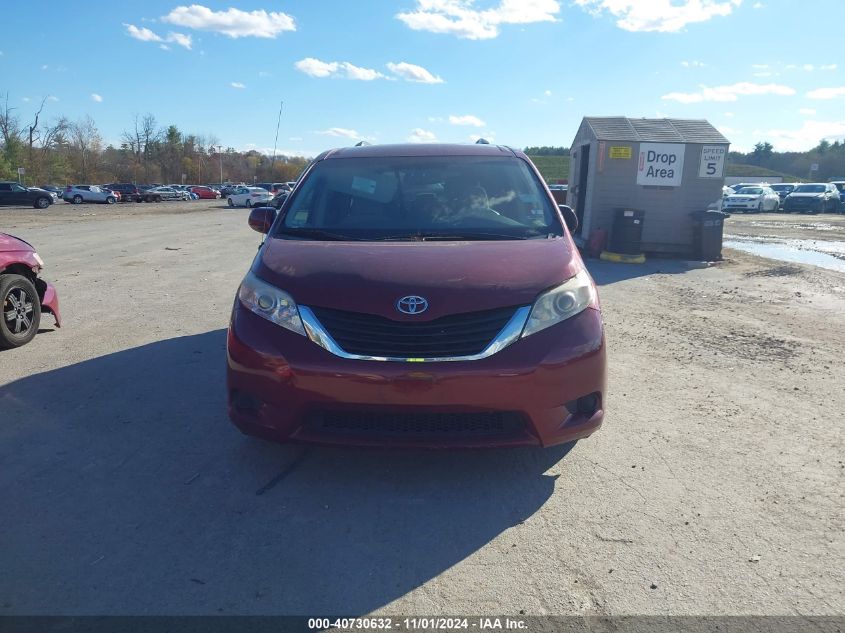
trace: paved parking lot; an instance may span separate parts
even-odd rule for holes
[[[571,449],[449,452],[346,450],[274,445],[241,436],[227,421],[224,405],[225,327],[234,292],[260,241],[246,225],[247,210],[228,210],[223,202],[199,201],[156,205],[57,206],[48,211],[0,208],[0,228],[33,243],[48,265],[44,275],[58,286],[66,327],[55,331],[48,316],[32,344],[0,355],[0,614],[425,614],[842,614],[845,579],[842,358],[845,351],[845,274],[728,252],[726,261],[710,269],[691,269],[681,262],[657,261],[634,267],[591,262],[604,306],[609,347],[610,377],[607,421],[602,431]]]

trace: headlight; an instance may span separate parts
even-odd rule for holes
[[[302,335],[306,334],[295,302],[291,296],[283,291],[261,280],[252,273],[248,273],[241,285],[238,292],[238,297],[241,303],[248,309],[258,315],[289,330]]]
[[[595,301],[596,294],[591,280],[585,269],[561,285],[546,292],[539,296],[533,306],[522,335],[524,337],[542,330],[577,315]]]
[[[43,261],[37,253],[38,252],[33,252],[33,256],[35,260],[39,265],[42,269],[45,265],[44,261]]]

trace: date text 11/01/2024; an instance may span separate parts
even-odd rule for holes
[[[527,625],[524,620],[500,617],[457,618],[445,617],[416,617],[402,618],[380,617],[363,618],[309,618],[307,627],[312,630],[340,629],[347,630],[439,630],[447,631],[460,630],[527,630]]]

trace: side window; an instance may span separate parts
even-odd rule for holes
[[[12,190],[18,192],[26,192],[27,190],[26,188],[20,185],[16,184],[12,185]]]
[[[0,191],[11,191],[11,185],[8,183],[0,183]]]

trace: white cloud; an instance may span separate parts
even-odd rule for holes
[[[404,62],[395,63],[390,62],[385,66],[394,74],[408,81],[421,83],[434,84],[444,83],[444,81],[440,76],[436,76],[426,69],[420,66]]]
[[[232,82],[231,81],[230,86],[237,89],[242,89],[246,88],[245,84],[244,84],[240,82]]]
[[[272,75],[272,73],[265,71],[259,71],[258,74],[259,77],[264,78],[271,77]]]
[[[695,60],[690,61],[681,61],[681,65],[688,68],[691,67],[695,68],[706,67],[707,64],[703,62]]]
[[[352,139],[361,139],[362,137],[356,130],[337,127],[333,127],[326,130],[317,132],[317,134]]]
[[[819,66],[819,69],[822,70],[827,71],[831,71],[836,70],[838,66],[834,63],[835,64],[828,64]]]
[[[805,121],[799,130],[790,130],[776,129],[765,131],[765,138],[769,140],[778,151],[805,151],[817,145],[822,138],[830,141],[845,140],[845,121],[826,122],[822,121]]]
[[[47,97],[47,100],[53,102],[57,102],[61,100],[58,97],[51,95]]]
[[[173,32],[169,32],[167,36],[167,42],[173,42],[189,50],[192,48],[192,38],[190,35]]]
[[[544,92],[544,96],[549,97],[553,96],[552,95],[552,91],[550,90],[545,90]]]
[[[726,126],[717,127],[718,131],[724,135],[727,136],[740,133],[739,131],[733,128]]]
[[[90,97],[92,101],[99,103],[103,101],[103,97],[100,95],[96,93],[91,93]]]
[[[453,125],[468,126],[481,127],[485,126],[485,122],[479,118],[473,115],[464,115],[462,116],[450,115],[448,119],[449,123]]]
[[[575,0],[575,4],[580,6],[597,16],[607,11],[617,19],[616,25],[627,31],[643,31],[676,32],[681,30],[689,24],[706,21],[716,17],[729,15],[735,7],[740,6],[741,0]]]
[[[445,119],[442,117],[428,117],[428,121],[432,123],[440,123],[444,122]]]
[[[232,38],[248,37],[275,38],[282,32],[297,30],[293,16],[280,12],[270,12],[259,10],[248,12],[233,8],[222,11],[214,11],[202,5],[193,4],[189,6],[179,6],[160,19],[164,22],[192,29],[219,33]]]
[[[732,102],[737,100],[739,96],[762,95],[772,94],[770,95],[789,96],[795,94],[795,90],[787,86],[775,84],[759,84],[748,82],[739,82],[734,84],[714,87],[700,86],[700,91],[691,93],[674,92],[662,96],[662,100],[670,100],[685,104],[705,102]]]
[[[49,66],[45,64],[41,66],[41,70],[44,71],[48,70]]]
[[[29,103],[31,100],[31,98],[29,97],[22,97],[21,100],[26,103]]]
[[[290,142],[291,141],[298,142],[303,140],[303,138],[301,137],[289,137]]]
[[[809,116],[812,116],[816,115],[817,111],[815,109],[809,108],[801,108],[797,111],[801,114]]]
[[[845,86],[840,87],[820,88],[808,92],[806,96],[811,99],[816,99],[825,100],[845,96]]]
[[[395,17],[414,30],[454,35],[460,38],[475,40],[496,38],[500,33],[500,26],[510,24],[526,24],[540,22],[554,22],[561,5],[555,0],[501,0],[497,6],[484,10],[474,9],[474,0],[417,0],[415,10],[399,13]]]
[[[174,32],[169,32],[164,38],[146,27],[136,27],[135,25],[124,23],[128,35],[131,37],[140,41],[151,42],[160,42],[158,43],[170,42],[175,43],[189,50],[192,48],[192,38],[190,35]],[[159,46],[164,50],[170,50],[166,45]]]
[[[735,116],[733,112],[725,112],[724,111],[723,116],[730,118],[732,118]]]
[[[415,128],[407,139],[409,142],[416,143],[436,142],[436,136],[433,132],[429,131],[419,128]]]
[[[755,2],[752,6],[753,9],[759,9],[764,8],[765,5],[761,2]]]
[[[768,71],[765,71],[761,72],[757,72],[753,73],[753,76],[759,78],[765,78],[770,77],[779,76],[779,73]]]
[[[385,78],[383,74],[375,70],[356,66],[348,62],[325,62],[315,58],[305,58],[294,63],[295,68],[312,77],[323,78],[329,77],[368,81]]]
[[[170,51],[171,49],[168,45],[164,44],[160,44],[159,47],[162,50],[166,51]]]

